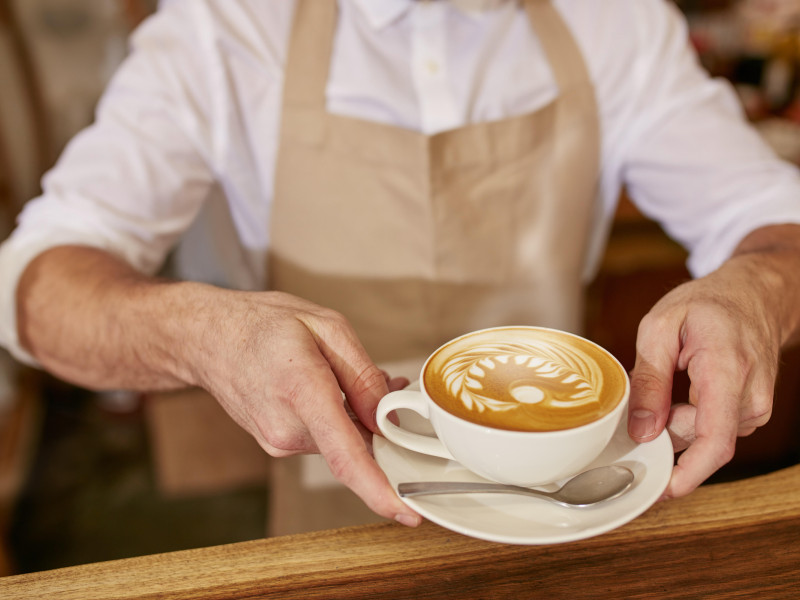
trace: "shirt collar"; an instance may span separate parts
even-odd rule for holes
[[[372,27],[379,30],[387,26],[409,10],[413,4],[413,0],[353,0],[353,3],[364,13]]]
[[[379,30],[387,26],[399,18],[405,13],[410,10],[414,3],[414,0],[353,0],[354,4],[364,13],[372,27]],[[457,7],[461,9],[463,13],[473,18],[480,17],[481,10],[472,6],[472,2],[453,2]],[[507,0],[493,0],[489,1],[483,0],[487,6],[498,5]]]

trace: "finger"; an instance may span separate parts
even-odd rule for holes
[[[747,382],[745,401],[741,409],[739,426],[740,432],[761,427],[768,423],[772,414],[774,395],[774,390],[776,374],[757,367],[753,375]]]
[[[371,360],[349,323],[340,315],[332,311],[323,312],[324,318],[309,316],[303,321],[314,337],[320,352],[328,363],[340,387],[358,418],[371,432],[378,432],[376,411],[379,400],[389,392],[387,380],[384,373]]]
[[[390,392],[393,391],[397,391],[403,389],[409,385],[410,381],[407,377],[392,377],[389,373],[382,369],[381,368],[381,372],[388,387]]]
[[[372,450],[374,434],[363,425],[350,407],[348,402],[345,401],[344,405],[351,422],[356,428],[364,443],[367,448],[369,454],[373,456],[373,450]]]
[[[374,433],[378,432],[376,413],[378,404],[383,397],[389,393],[390,389],[387,383],[380,375],[373,363],[365,364],[357,376],[352,377],[348,371],[334,370],[334,373],[354,412],[363,425]]]
[[[735,396],[739,392],[741,397],[737,437],[744,437],[752,434],[756,429],[765,425],[771,417],[774,386],[774,376],[767,371],[755,369],[742,385],[744,391],[738,392],[734,389],[729,392]],[[695,409],[691,404],[674,404],[667,426],[676,452],[688,447],[696,438],[694,427]],[[697,394],[692,392],[691,402],[698,402]]]
[[[330,373],[326,383],[319,382],[314,391],[317,400],[310,398],[303,405],[313,407],[313,414],[306,417],[305,424],[315,441],[335,477],[359,496],[371,510],[384,517],[396,520],[406,525],[415,526],[421,522],[421,518],[398,498],[385,475],[372,458],[363,438],[354,424],[348,416],[339,398],[340,394],[338,383]]]
[[[363,441],[369,455],[374,458],[373,440],[374,434],[365,427],[358,421],[353,421],[353,424],[356,428]]]
[[[300,454],[319,454],[319,449],[310,437],[302,444],[294,445],[290,448],[274,446],[261,437],[255,437],[258,444],[266,453],[275,458],[283,458]]]
[[[393,391],[398,391],[404,389],[408,386],[410,382],[408,378],[404,377],[399,377],[395,378],[391,378],[387,381],[387,385],[390,392]]]
[[[301,454],[308,454],[319,453],[318,447],[305,426],[295,415],[291,415],[279,410],[266,410],[253,420],[252,427],[247,428],[254,436],[259,445],[271,456],[279,458]]]
[[[637,353],[635,365],[631,375],[631,391],[628,415],[628,431],[631,438],[638,442],[650,441],[659,435],[665,426],[669,415],[671,401],[673,376],[680,355],[680,332],[681,322],[674,318],[655,317],[651,314],[641,321],[637,337]]]
[[[680,452],[690,446],[696,439],[695,427],[696,411],[696,407],[688,403],[673,404],[666,426],[673,446],[674,452]]]
[[[713,474],[728,462],[733,455],[734,442],[730,440],[729,445],[720,444],[720,439],[706,437],[700,437],[680,456],[674,468],[665,496],[672,498],[682,497],[689,494]]]
[[[743,383],[734,375],[736,371],[733,361],[726,361],[716,352],[706,352],[695,356],[689,362],[689,372],[692,383],[690,393],[696,409],[695,427],[696,439],[680,457],[674,469],[667,493],[671,497],[684,496],[692,491],[733,457],[738,429],[739,397]]]
[[[250,410],[244,410],[244,399],[239,395],[240,403],[228,401],[223,394],[217,394],[219,403],[234,421],[254,438],[261,448],[271,456],[278,458],[301,454],[318,453],[318,449],[305,427],[293,414],[289,413],[279,405],[262,401],[251,403]]]

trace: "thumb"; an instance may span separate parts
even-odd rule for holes
[[[628,415],[628,433],[633,440],[639,442],[647,442],[657,437],[665,427],[670,411],[673,377],[676,367],[678,354],[677,341],[674,348],[665,345],[665,336],[650,337],[641,327],[637,344],[637,354],[635,366],[631,374],[631,392]]]

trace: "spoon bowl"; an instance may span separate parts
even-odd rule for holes
[[[629,490],[634,480],[634,473],[626,467],[619,465],[608,465],[588,470],[575,476],[569,480],[558,490],[551,492],[518,486],[494,483],[474,482],[407,482],[398,484],[398,494],[402,497],[447,494],[482,493],[512,493],[542,498],[569,507],[586,507],[618,497]]]

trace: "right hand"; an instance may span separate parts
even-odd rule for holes
[[[318,452],[322,454],[335,477],[351,489],[377,514],[415,527],[422,519],[399,500],[383,472],[372,458],[370,450],[371,433],[378,432],[375,415],[378,402],[388,391],[405,387],[408,381],[390,378],[372,363],[352,328],[341,314],[290,295],[278,292],[236,292],[219,290],[225,296],[208,305],[214,318],[205,320],[194,371],[199,384],[213,394],[235,421],[253,436],[265,451],[275,457]],[[347,403],[357,419],[348,416]]]

